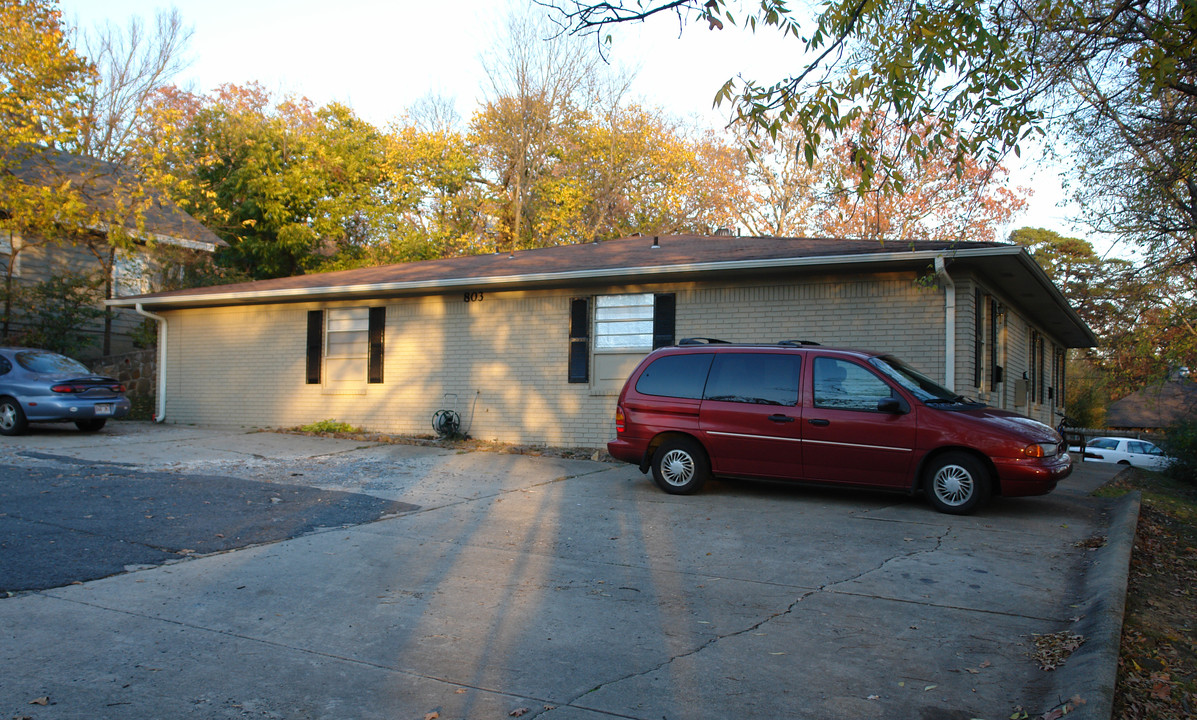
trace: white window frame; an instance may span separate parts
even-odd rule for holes
[[[594,353],[607,353],[650,352],[653,348],[655,296],[652,292],[620,295],[601,295],[595,297],[594,336]]]
[[[325,315],[323,383],[326,389],[356,392],[365,392],[369,371],[369,307],[326,308]]]

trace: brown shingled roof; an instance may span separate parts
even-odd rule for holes
[[[750,275],[775,277],[778,273],[930,271],[936,256],[943,256],[948,264],[984,278],[992,286],[1006,286],[1010,295],[1068,347],[1090,347],[1097,343],[1092,333],[1026,251],[1014,244],[919,241],[880,243],[874,240],[673,235],[656,237],[638,236],[594,243],[451,258],[150,294],[109,301],[110,305],[168,309],[241,304],[325,301],[496,289],[519,289],[699,281]]]
[[[1147,387],[1110,404],[1107,411],[1107,427],[1114,429],[1164,429],[1180,420],[1197,416],[1197,383],[1190,380],[1171,380],[1160,384]]]
[[[883,244],[873,240],[850,240],[826,238],[797,238],[698,236],[638,236],[609,241],[440,259],[183,290],[144,296],[149,297],[181,297],[206,295],[218,291],[222,293],[254,293],[279,290],[315,289],[400,283],[431,283],[453,279],[473,279],[540,276],[556,273],[601,272],[650,267],[669,267],[677,269],[719,263],[801,259],[882,254],[893,257],[920,252],[941,252],[963,247],[980,248],[1011,247],[1001,243],[950,243],[921,241]]]
[[[115,209],[115,199],[121,187],[130,187],[134,179],[134,173],[119,165],[89,157],[51,150],[38,150],[25,155],[5,169],[26,184],[56,187],[67,181],[77,188],[90,210],[103,216],[112,214]],[[211,251],[228,244],[168,199],[152,192],[149,197],[149,206],[142,211],[143,229],[138,231],[135,217],[125,217],[121,225],[135,235],[141,232],[150,235],[149,239],[170,243],[187,245]]]

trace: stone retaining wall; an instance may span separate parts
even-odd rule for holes
[[[148,349],[117,355],[108,356],[100,359],[91,366],[95,373],[115,378],[125,384],[128,389],[127,393],[129,397],[146,396],[153,396],[156,391],[156,383],[157,365],[156,350]]]

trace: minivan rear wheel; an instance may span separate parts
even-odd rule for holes
[[[666,492],[672,494],[691,494],[697,492],[710,474],[709,462],[703,449],[696,441],[688,438],[673,438],[665,441],[657,448],[652,459],[652,474],[657,485]]]
[[[950,514],[963,515],[972,513],[988,500],[991,490],[991,479],[987,468],[976,458],[966,453],[952,452],[938,457],[927,467],[924,488],[930,503],[937,511]]]

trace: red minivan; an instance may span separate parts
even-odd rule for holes
[[[676,494],[695,493],[709,476],[774,479],[889,489],[911,493],[923,491],[937,511],[961,515],[976,511],[993,493],[1009,497],[1047,494],[1072,471],[1071,460],[1057,431],[1032,419],[959,396],[893,356],[789,341],[776,345],[742,345],[703,340],[685,340],[677,346],[658,349],[645,358],[627,380],[619,396],[616,417],[617,438],[607,444],[611,456],[651,471],[661,490]]]

